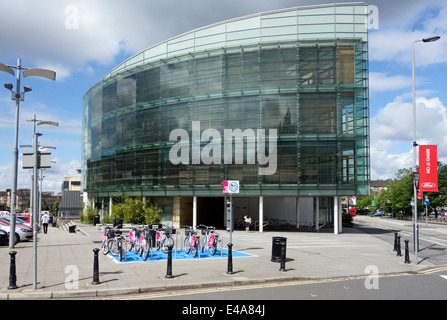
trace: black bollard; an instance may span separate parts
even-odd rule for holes
[[[168,247],[168,251],[167,268],[167,273],[165,277],[168,278],[173,278],[172,273],[172,248],[173,248],[172,244],[169,244]]]
[[[96,285],[101,283],[99,280],[99,267],[98,252],[101,250],[97,248],[94,248],[93,250],[94,254],[94,258],[93,273],[93,279],[92,284]]]
[[[400,240],[401,238],[399,235],[397,238],[397,256],[402,256],[401,251],[401,244]]]
[[[232,255],[232,248],[233,244],[232,243],[228,243],[228,259],[227,272],[225,273],[229,274],[233,274],[235,272],[233,272]]]
[[[286,257],[286,243],[285,241],[281,241],[280,246],[281,244],[281,260],[280,267],[279,271],[286,271],[285,267]]]
[[[404,243],[405,241],[405,259],[404,263],[410,263],[409,254],[409,240],[405,240]]]
[[[394,246],[393,251],[397,251],[397,241],[398,233],[396,232],[393,234],[395,235],[394,240]]]
[[[10,269],[9,284],[8,289],[17,289],[18,287],[16,284],[16,279],[17,281],[16,275],[16,271],[15,256],[17,252],[15,251],[11,251],[9,252],[10,256]]]

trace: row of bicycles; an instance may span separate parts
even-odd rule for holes
[[[128,240],[122,233],[121,228],[108,226],[104,229],[103,240],[101,246],[101,250],[104,255],[110,253],[118,257],[120,261],[127,260],[127,252],[132,251],[146,261],[150,253],[152,256],[152,250],[158,250],[167,253],[170,247],[173,248],[178,236],[182,236],[180,232],[171,227],[164,227],[158,223],[153,225],[132,227],[129,233]],[[182,249],[187,254],[191,253],[194,258],[198,257],[202,251],[202,253],[208,250],[211,255],[215,255],[218,245],[221,240],[220,234],[216,233],[214,227],[201,224],[195,227],[201,230],[197,232],[193,226],[185,226],[184,239],[182,242]]]
[[[191,251],[193,257],[198,257],[201,251],[203,253],[208,250],[213,257],[217,251],[218,245],[222,240],[219,234],[215,232],[215,228],[211,226],[200,225],[196,227],[200,229],[200,232],[196,231],[192,226],[183,226],[185,229],[184,250],[188,255]]]

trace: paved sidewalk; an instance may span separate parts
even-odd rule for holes
[[[355,228],[344,228],[342,234],[334,235],[332,229],[324,230],[320,232],[254,232],[236,231],[232,233],[233,250],[252,255],[241,257],[233,256],[233,274],[227,274],[228,259],[219,257],[203,259],[172,259],[172,278],[167,278],[167,261],[149,261],[120,263],[109,256],[98,253],[100,284],[92,285],[93,277],[94,248],[100,248],[102,233],[99,226],[84,225],[74,222],[82,232],[72,233],[57,227],[49,227],[48,234],[38,233],[37,266],[37,288],[33,289],[34,270],[33,257],[33,241],[20,243],[16,247],[16,278],[17,289],[8,289],[9,283],[10,257],[8,245],[0,247],[0,265],[3,271],[0,275],[0,299],[47,299],[86,298],[150,292],[163,290],[188,289],[206,286],[222,286],[277,281],[332,278],[369,275],[367,267],[372,265],[377,267],[380,274],[385,274],[418,271],[433,265],[423,261],[417,265],[404,263],[404,252],[399,258],[393,250],[393,244],[382,241]],[[280,271],[280,263],[272,262],[272,237],[287,237],[287,252],[286,271]],[[222,230],[224,249],[229,241],[229,233]]]

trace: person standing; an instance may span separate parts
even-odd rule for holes
[[[41,219],[42,224],[43,226],[44,234],[47,234],[49,220],[50,218],[47,212],[45,212]]]
[[[251,218],[247,215],[244,216],[244,221],[245,231],[247,231],[248,233],[251,223]]]

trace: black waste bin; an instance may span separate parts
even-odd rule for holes
[[[283,244],[286,250],[287,241],[287,238],[283,237],[273,237],[272,240],[272,252],[271,261],[274,262],[281,262],[281,247]]]
[[[93,224],[95,227],[97,223],[98,225],[100,222],[100,216],[98,215],[94,215],[93,218]]]
[[[73,226],[69,226],[69,233],[75,233],[76,231],[76,225],[71,225]]]
[[[116,228],[114,227],[118,228],[122,228],[123,226],[123,219],[119,218],[115,218],[113,221],[113,227]]]

